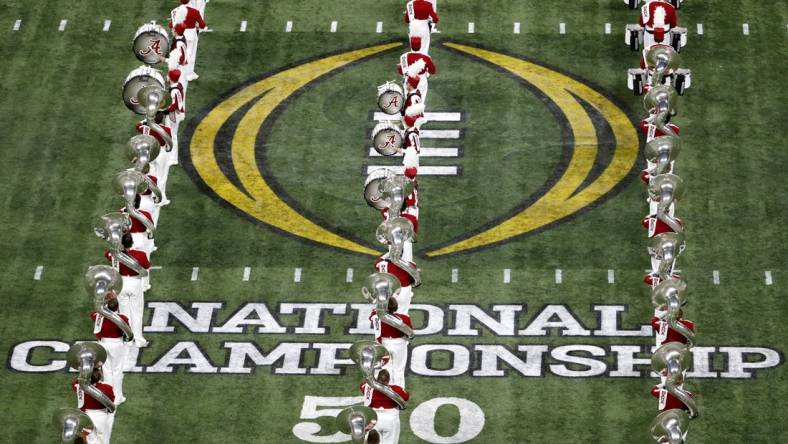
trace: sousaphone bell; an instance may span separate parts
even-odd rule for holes
[[[665,232],[652,237],[649,241],[648,251],[651,257],[658,262],[657,270],[661,280],[668,280],[672,275],[676,258],[682,253],[685,247],[684,234],[675,232]]]
[[[648,191],[649,197],[652,201],[657,203],[657,209],[656,213],[657,217],[669,226],[674,232],[683,232],[684,228],[671,214],[671,206],[683,197],[685,190],[685,186],[683,181],[679,176],[670,173],[653,176],[649,182]]]
[[[61,433],[61,442],[65,444],[68,443],[73,443],[76,438],[86,429],[94,429],[94,424],[88,415],[76,408],[60,408],[53,413],[52,423]]]
[[[659,444],[684,444],[686,434],[688,429],[689,417],[685,411],[681,409],[672,409],[661,412],[652,423],[651,430],[652,438]]]
[[[684,344],[677,342],[671,342],[662,345],[656,350],[652,356],[651,365],[653,371],[664,377],[664,386],[667,391],[682,402],[689,410],[689,417],[693,418],[697,417],[698,413],[697,405],[695,401],[683,387],[684,377],[684,372],[690,368],[692,356],[689,350]]]
[[[670,328],[676,331],[687,339],[687,346],[690,347],[694,346],[695,340],[695,333],[679,321],[679,313],[687,302],[687,285],[682,279],[670,278],[660,282],[657,286],[653,288],[651,297],[653,305],[660,311],[665,313],[664,316],[668,323]]]
[[[665,135],[654,138],[645,145],[645,156],[648,161],[656,165],[648,171],[650,175],[654,176],[671,172],[671,164],[679,155],[681,148],[681,141],[677,136],[671,135]]]
[[[366,406],[359,405],[345,408],[337,415],[335,422],[338,430],[343,433],[350,435],[352,443],[357,444],[364,444],[366,432],[369,427],[377,421],[377,415],[374,410]]]
[[[156,138],[147,134],[140,134],[132,137],[127,144],[127,157],[133,164],[133,168],[137,171],[142,172],[151,162],[157,158],[160,152],[160,145]]]

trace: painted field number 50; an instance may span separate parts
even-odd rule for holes
[[[410,423],[411,431],[419,438],[429,443],[438,444],[455,444],[467,442],[479,435],[484,427],[485,421],[484,413],[478,405],[471,401],[461,398],[435,398],[422,403],[412,410],[410,417]],[[305,396],[300,419],[316,419],[322,417],[335,417],[345,407],[363,402],[363,397],[327,397]],[[350,436],[341,432],[337,432],[331,435],[318,435],[321,431],[321,425],[315,422],[304,421],[297,424],[292,429],[295,436],[303,441],[317,443],[336,443],[350,441]],[[439,407],[450,405],[456,407],[459,412],[459,425],[457,431],[451,436],[439,436],[435,429],[435,418]]]

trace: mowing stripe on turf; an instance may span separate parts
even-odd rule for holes
[[[353,282],[353,278],[354,272],[353,268],[347,268],[346,273],[346,282],[350,283]]]
[[[458,157],[459,153],[459,148],[423,148],[419,151],[419,158],[430,157],[448,157],[446,158]],[[377,152],[374,148],[370,147],[368,154],[371,157],[384,157],[383,155]],[[384,156],[387,157],[403,157],[403,153],[399,153],[392,156]]]
[[[473,22],[469,22],[468,25],[468,33],[475,33],[475,23]]]
[[[287,21],[286,23],[285,32],[292,32],[293,26],[293,22],[291,21]]]
[[[17,31],[20,29],[22,21],[21,19],[17,19],[14,24],[13,29],[13,31]]]
[[[34,280],[39,281],[41,280],[41,276],[43,271],[43,265],[38,265],[35,270],[34,275]]]
[[[199,272],[199,267],[193,267],[191,275],[191,281],[197,281]]]
[[[458,112],[424,112],[424,118],[431,122],[458,122],[462,120],[462,113]],[[393,118],[393,116],[382,112],[374,112],[374,121],[391,121]]]
[[[302,273],[302,269],[300,268],[295,268],[294,271],[294,282],[298,283],[301,282]]]
[[[698,23],[697,26],[697,34],[699,35],[703,35],[704,33],[704,27],[702,23]]]
[[[60,22],[59,27],[59,31],[62,32],[64,31],[68,22],[66,19],[62,19]]]
[[[459,139],[461,134],[459,130],[420,130],[422,140],[427,139]]]
[[[108,32],[110,29],[111,24],[111,20],[107,19],[104,21],[103,32]]]
[[[773,279],[771,271],[765,271],[764,276],[765,274],[765,283],[767,286],[773,284]]]
[[[247,20],[242,20],[241,22],[239,31],[242,32],[246,32],[248,23]]]
[[[563,22],[559,24],[559,33],[561,34],[565,34],[566,32],[566,26]]]
[[[750,33],[749,24],[745,23],[743,24],[742,25],[742,29],[743,35],[749,35]]]
[[[505,284],[509,284],[511,281],[511,269],[507,269],[509,268],[503,270],[503,283]]]
[[[334,33],[337,32],[338,22],[336,21],[332,21],[331,23],[330,32]]]
[[[720,274],[718,270],[713,270],[712,275],[713,284],[715,285],[719,285],[720,283]]]
[[[555,283],[558,284],[562,284],[562,270],[560,269],[556,269],[555,272]]]
[[[513,30],[514,34],[520,34],[521,30],[521,26],[520,22],[514,22],[514,26]]]
[[[383,31],[383,23],[382,21],[378,21],[376,24],[376,33],[382,33]]]
[[[420,166],[418,169],[419,176],[457,176],[459,171],[457,166]],[[365,175],[367,175],[372,171],[385,168],[390,170],[397,174],[404,174],[404,166],[388,165],[368,165],[366,169]]]
[[[609,284],[614,284],[615,282],[615,271],[612,269],[608,269],[607,275],[607,279]]]
[[[242,281],[249,281],[251,272],[251,268],[249,267],[245,267],[243,272]]]
[[[605,25],[604,30],[605,34],[611,34],[611,23],[605,23]]]
[[[459,270],[456,268],[455,268],[451,270],[451,282],[453,283],[457,283],[459,278]]]

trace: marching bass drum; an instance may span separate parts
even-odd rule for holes
[[[368,205],[376,209],[381,210],[386,208],[386,203],[382,198],[382,183],[387,180],[396,177],[396,174],[391,170],[385,168],[381,168],[371,171],[368,175],[365,181],[364,190],[364,197]]]
[[[164,77],[155,69],[149,66],[142,66],[131,71],[124,82],[122,90],[123,98],[125,105],[131,110],[138,114],[144,115],[146,111],[139,103],[137,96],[139,91],[143,88],[150,85],[155,85],[166,90]]]
[[[391,156],[400,153],[404,143],[404,135],[402,130],[392,121],[386,121],[378,123],[373,129],[371,137],[374,149],[383,156]]]
[[[380,110],[389,115],[400,114],[404,107],[405,95],[402,86],[392,82],[386,82],[386,83],[378,87],[378,99],[377,103]]]
[[[136,32],[133,41],[133,48],[135,56],[144,63],[150,65],[154,65],[160,63],[165,56],[166,58],[170,51],[170,41],[167,31],[164,27],[153,22],[142,25]]]

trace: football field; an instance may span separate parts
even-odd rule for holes
[[[660,380],[650,373],[652,301],[643,277],[650,265],[642,219],[648,212],[646,188],[637,175],[645,166],[637,123],[644,116],[643,101],[626,88],[626,69],[637,67],[639,57],[624,44],[624,27],[638,18],[621,0],[438,0],[441,33],[433,34],[430,53],[439,71],[430,80],[427,132],[421,145],[434,150],[420,160],[420,230],[414,250],[424,283],[415,290],[411,311],[416,337],[411,341],[407,375],[410,408],[401,412],[401,443],[646,443],[658,409],[650,390]],[[144,322],[147,340],[123,382],[127,399],[116,413],[112,443],[273,443],[340,442],[333,418],[341,408],[360,401],[361,374],[348,357],[349,344],[373,338],[361,286],[383,248],[374,235],[381,216],[363,201],[364,180],[370,167],[401,165],[400,160],[377,156],[369,136],[378,119],[376,86],[400,78],[395,67],[407,47],[403,0],[209,1],[204,13],[212,32],[200,34],[196,70],[201,78],[188,86],[187,117],[179,133],[180,166],[172,167],[158,229]],[[84,290],[84,270],[104,261],[105,242],[92,233],[97,218],[124,205],[112,188],[112,177],[127,166],[126,145],[139,119],[122,104],[121,86],[128,72],[140,65],[130,47],[136,28],[150,20],[164,23],[178,1],[0,0],[0,274],[0,346],[7,364],[0,372],[2,442],[47,443],[58,440],[51,413],[76,404],[64,356],[71,343],[92,340],[92,300]],[[680,24],[690,30],[681,65],[692,70],[692,86],[679,101],[682,150],[676,173],[687,183],[679,214],[686,223],[687,248],[678,261],[690,293],[685,315],[696,323],[698,339],[686,385],[698,401],[700,417],[690,423],[689,443],[788,443],[788,378],[783,357],[788,337],[788,262],[786,184],[788,1],[687,0],[679,11]]]

